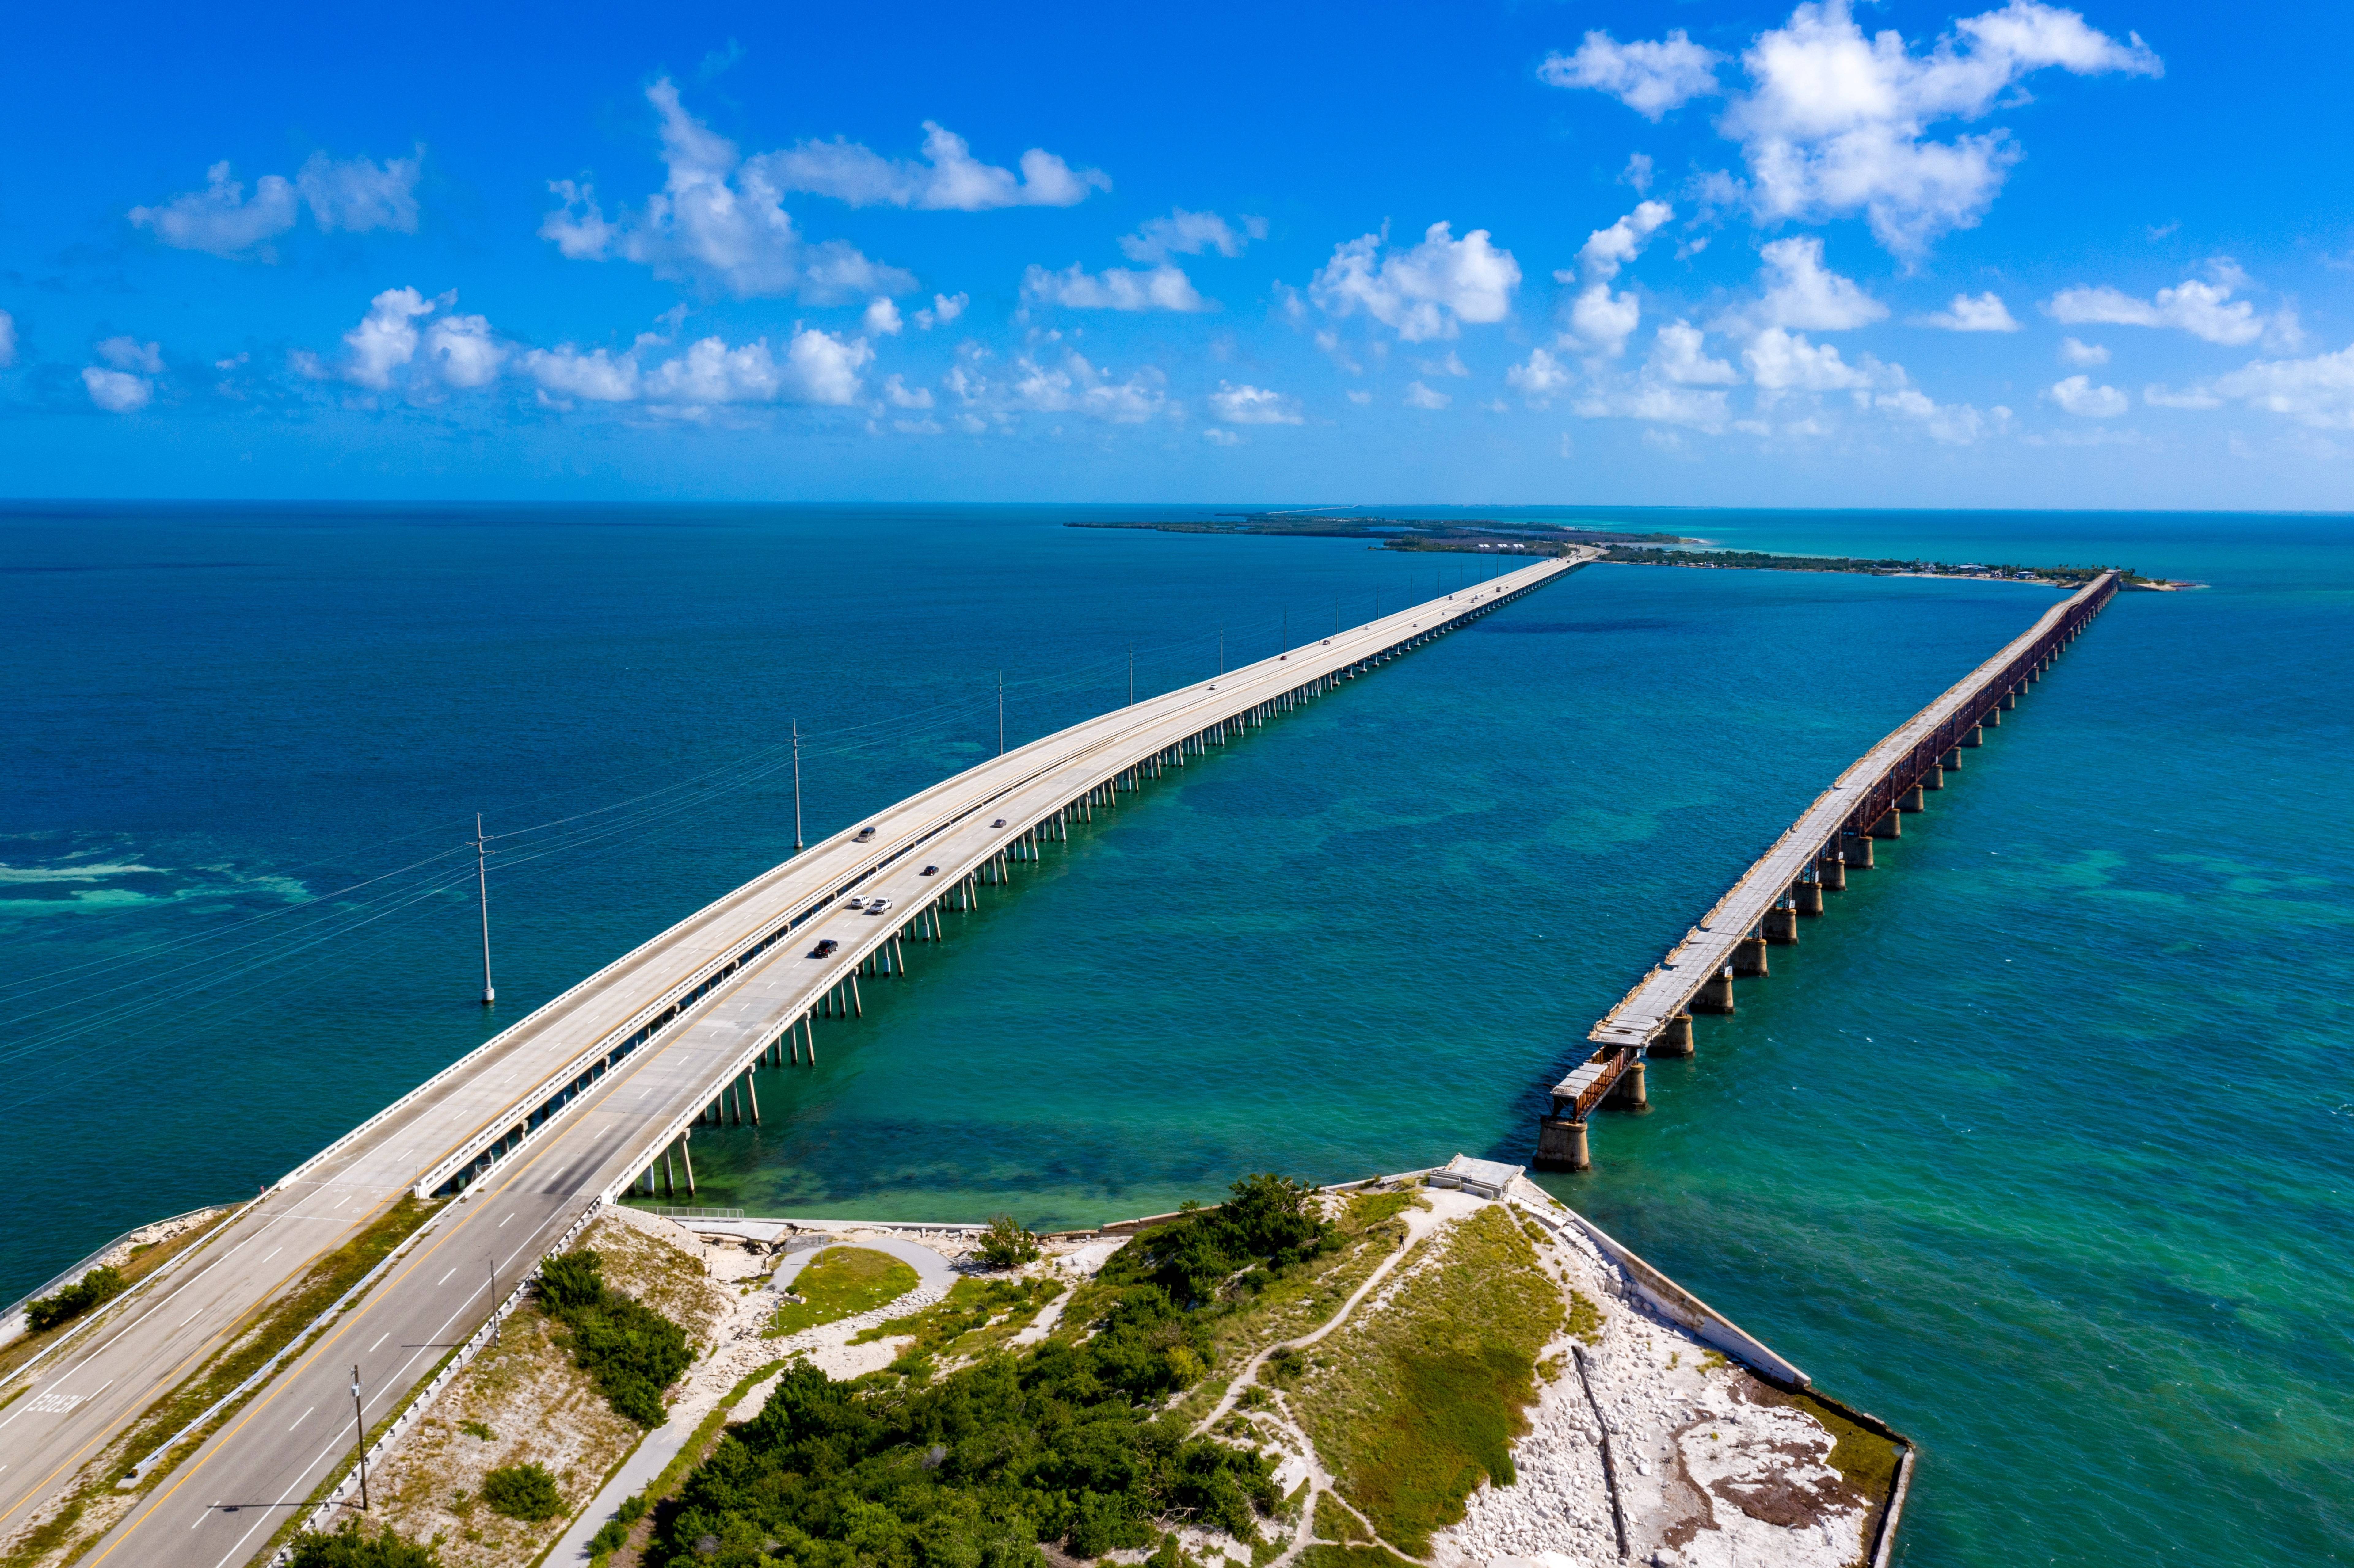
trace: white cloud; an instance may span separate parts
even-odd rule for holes
[[[928,387],[907,388],[900,374],[895,373],[886,378],[882,392],[891,407],[906,409],[928,409],[935,406],[933,395]]]
[[[2055,294],[2043,308],[2056,320],[2069,324],[2097,323],[2177,329],[2218,344],[2243,345],[2263,335],[2268,324],[2246,300],[2232,300],[2237,270],[2224,270],[2214,282],[2189,280],[2173,288],[2158,290],[2153,300],[2144,301],[2107,286],[2069,289]]]
[[[1469,376],[1470,371],[1454,350],[1450,349],[1442,360],[1416,360],[1416,368],[1426,376],[1446,376],[1461,378]]]
[[[1026,270],[1022,286],[1023,298],[1076,309],[1107,309],[1126,312],[1161,310],[1181,313],[1200,313],[1214,308],[1198,293],[1183,270],[1165,263],[1148,270],[1114,268],[1091,275],[1077,262],[1063,272],[1051,272],[1034,264]]]
[[[2015,332],[2021,329],[1999,295],[1989,291],[1976,296],[1956,293],[1946,310],[1914,318],[1913,324],[1958,332]]]
[[[1822,267],[1823,241],[1816,237],[1795,237],[1768,243],[1760,249],[1766,264],[1760,276],[1773,276],[1761,302],[1762,324],[1819,331],[1850,330],[1886,317],[1889,308],[1866,293],[1852,281]]]
[[[412,287],[386,290],[373,298],[368,313],[343,339],[349,352],[344,376],[355,384],[380,391],[389,388],[394,374],[414,357],[420,338],[414,319],[430,313],[435,307]]]
[[[2008,428],[2011,411],[1999,405],[1983,413],[1971,405],[1940,405],[1910,386],[1900,386],[1894,390],[1877,393],[1872,400],[1875,408],[1916,420],[1932,439],[1947,445],[1970,445],[1985,435],[1999,433]],[[1888,367],[1901,382],[1903,374],[1895,367]]]
[[[1229,447],[1240,444],[1242,438],[1233,431],[1216,427],[1205,427],[1201,432],[1204,439],[1214,445]]]
[[[1638,152],[1631,154],[1628,164],[1619,177],[1619,181],[1631,186],[1640,195],[1648,192],[1654,179],[1654,162],[1649,155]]]
[[[1569,330],[1564,335],[1564,346],[1578,345],[1590,353],[1615,357],[1622,353],[1627,342],[1639,324],[1640,310],[1638,299],[1631,291],[1613,294],[1606,282],[1596,281],[1579,293],[1569,310]]]
[[[1751,90],[1732,101],[1719,129],[1743,143],[1758,214],[1766,218],[1819,219],[1862,211],[1882,243],[1898,253],[1915,254],[1941,232],[1975,225],[1992,203],[2020,152],[2004,130],[1930,140],[1930,128],[1946,121],[1974,121],[2013,102],[2002,95],[2036,70],[2055,67],[2075,74],[2162,74],[2160,60],[2134,36],[2123,44],[2090,27],[2077,13],[2027,0],[1961,20],[1925,54],[1914,54],[1893,28],[1867,38],[1842,0],[1797,5],[1784,26],[1760,34],[1742,58]]]
[[[2303,359],[2253,362],[2240,370],[2215,378],[2202,390],[2211,396],[2243,402],[2249,407],[2286,417],[2306,427],[2319,429],[2354,430],[2354,344],[2346,349]]]
[[[1026,355],[1017,361],[1013,397],[1020,405],[1043,412],[1076,412],[1115,423],[1140,423],[1168,411],[1164,376],[1150,366],[1118,382],[1074,351],[1059,367],[1043,366]]]
[[[1650,237],[1675,215],[1672,207],[1665,202],[1648,199],[1606,228],[1592,232],[1580,251],[1578,260],[1588,279],[1613,280],[1623,266],[1636,259]]]
[[[1543,347],[1533,348],[1526,363],[1509,367],[1505,374],[1506,383],[1518,391],[1534,407],[1547,407],[1553,395],[1566,389],[1572,379],[1570,372]]]
[[[2086,344],[2073,336],[2063,337],[2058,355],[2062,362],[2073,366],[2091,367],[2108,364],[2112,355],[2105,346]]]
[[[585,355],[569,344],[554,350],[532,350],[523,356],[523,366],[544,391],[559,397],[607,402],[634,401],[640,393],[641,376],[636,349],[617,355],[602,348]]]
[[[164,245],[227,257],[251,254],[265,260],[273,259],[266,242],[293,228],[306,204],[319,229],[361,232],[380,228],[414,232],[419,217],[415,190],[421,168],[421,155],[377,164],[365,157],[341,162],[314,152],[292,180],[275,175],[261,175],[249,197],[226,160],[208,167],[205,190],[179,194],[159,207],[134,207],[126,216],[134,226],[149,228]]]
[[[953,296],[935,294],[933,304],[916,313],[913,318],[919,329],[928,331],[936,325],[948,326],[961,315],[969,303],[969,294],[960,292]]]
[[[1217,391],[1209,395],[1208,401],[1213,416],[1230,424],[1299,424],[1304,421],[1296,401],[1273,391],[1246,384],[1236,386],[1222,381]]]
[[[97,355],[117,370],[159,376],[164,368],[159,343],[150,342],[143,344],[129,335],[120,335],[101,342],[94,346]]]
[[[1659,328],[1655,335],[1649,366],[1657,375],[1672,383],[1686,386],[1729,385],[1739,380],[1739,375],[1729,362],[1706,356],[1703,333],[1681,320]]]
[[[0,369],[15,365],[17,350],[17,333],[13,316],[7,311],[0,310]]]
[[[1193,212],[1176,207],[1169,217],[1147,219],[1134,234],[1121,237],[1118,245],[1131,260],[1148,263],[1164,262],[1172,254],[1200,255],[1213,250],[1228,259],[1241,256],[1249,239],[1264,238],[1267,229],[1264,218],[1242,217],[1242,230],[1238,232],[1215,212]]]
[[[930,210],[976,211],[1025,206],[1068,207],[1083,202],[1094,189],[1111,189],[1110,178],[1098,169],[1073,170],[1060,156],[1034,147],[1019,158],[1021,175],[974,160],[964,139],[928,120],[922,161],[889,159],[848,141],[809,142],[756,159],[761,176],[780,191],[804,192],[836,198],[854,207],[884,205]]]
[[[2195,387],[2177,392],[2160,385],[2154,384],[2144,387],[2144,402],[2149,406],[2172,408],[2204,410],[2221,407],[2222,399],[2212,393]]]
[[[724,340],[715,335],[691,344],[679,355],[658,365],[645,375],[642,394],[649,402],[698,408],[737,402],[762,402],[776,398],[783,383],[782,370],[764,339],[731,348]]]
[[[872,260],[844,241],[808,242],[781,206],[782,188],[764,159],[744,160],[735,145],[684,111],[674,86],[665,78],[646,90],[661,117],[662,157],[668,170],[664,189],[649,196],[640,212],[608,220],[591,187],[567,180],[550,184],[565,205],[546,217],[538,233],[569,260],[599,260],[615,255],[647,266],[661,278],[708,281],[741,297],[797,293],[818,302],[906,291],[915,285],[911,274]]]
[[[148,404],[153,395],[153,385],[143,377],[117,370],[90,366],[80,371],[81,378],[91,402],[101,409],[120,414],[133,412]]]
[[[1576,414],[1586,418],[1628,418],[1649,424],[1680,426],[1712,433],[1722,429],[1728,420],[1727,394],[1721,390],[1697,391],[1642,377],[1622,386],[1599,389],[1574,404]]]
[[[1874,377],[1869,368],[1846,365],[1835,345],[1810,344],[1803,334],[1791,334],[1777,326],[1761,329],[1744,348],[1742,356],[1754,384],[1763,391],[1776,392],[1787,390],[1811,392],[1861,389],[1872,386]]]
[[[1369,405],[1373,399],[1373,394],[1369,391],[1359,389],[1349,389],[1344,393],[1350,402],[1361,406]]]
[[[2060,380],[2046,390],[2045,396],[2070,414],[2088,418],[2112,418],[2127,411],[2127,398],[2114,387],[2094,385],[2088,376],[2079,375]]]
[[[1426,410],[1437,410],[1448,407],[1452,400],[1450,396],[1437,391],[1417,380],[1410,383],[1402,400],[1406,406]]]
[[[903,324],[901,315],[894,302],[886,296],[878,296],[870,302],[863,317],[864,329],[869,334],[876,336],[896,335],[902,332]]]
[[[421,169],[421,147],[416,156],[376,164],[364,157],[340,162],[315,151],[299,171],[294,184],[321,230],[368,231],[381,228],[413,234],[418,227],[419,210],[415,191]]]
[[[1456,337],[1461,323],[1486,323],[1500,321],[1508,313],[1522,273],[1511,252],[1492,247],[1487,229],[1474,230],[1459,240],[1452,238],[1448,222],[1431,224],[1420,245],[1383,254],[1383,235],[1369,234],[1337,247],[1331,260],[1311,281],[1308,293],[1327,314],[1344,317],[1361,309],[1409,343]]]
[[[487,385],[498,376],[506,355],[506,349],[497,342],[487,318],[478,315],[444,315],[434,321],[426,333],[424,346],[426,360],[449,386],[469,389]]]
[[[1588,31],[1574,55],[1550,54],[1538,69],[1539,79],[1556,87],[1591,89],[1606,92],[1653,121],[1694,98],[1713,95],[1718,90],[1713,69],[1723,57],[1690,40],[1684,29],[1675,29],[1663,41],[1618,43],[1604,31]]]

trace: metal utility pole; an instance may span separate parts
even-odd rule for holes
[[[367,1489],[366,1432],[363,1412],[363,1393],[358,1365],[355,1364],[352,1372],[351,1391],[355,1404],[355,1431],[358,1446],[358,1467],[362,1511],[368,1511],[370,1506]]]
[[[482,1006],[489,1007],[494,1003],[495,994],[492,978],[490,942],[487,911],[486,865],[487,842],[482,831],[482,814],[477,813],[478,892],[480,902],[483,970]]]
[[[805,846],[803,838],[801,769],[801,757],[797,720],[792,723],[791,739],[794,792],[795,829],[795,853],[800,853]]]
[[[998,755],[1002,757],[1005,749],[1004,719],[1004,703],[1002,672],[998,672],[998,691],[997,697],[998,717]]]
[[[496,1315],[498,1303],[495,1261],[487,1256],[485,1262],[489,1278],[489,1298],[493,1319],[493,1344],[500,1343],[502,1325]]]

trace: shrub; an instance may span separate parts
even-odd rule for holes
[[[434,1547],[408,1542],[396,1534],[389,1524],[376,1537],[368,1537],[354,1524],[330,1535],[305,1531],[294,1541],[290,1568],[440,1568],[440,1560]]]
[[[585,1249],[544,1259],[538,1289],[543,1310],[570,1330],[576,1362],[595,1380],[616,1413],[651,1430],[666,1419],[660,1394],[694,1360],[684,1330],[672,1320],[601,1281],[602,1257]]]
[[[1008,1269],[1035,1260],[1041,1254],[1037,1236],[1024,1229],[1011,1213],[993,1216],[981,1241],[979,1249],[981,1259],[992,1268]]]
[[[557,1480],[540,1465],[531,1463],[492,1469],[483,1478],[481,1499],[497,1513],[525,1522],[537,1522],[555,1518],[565,1510]]]
[[[1190,1308],[1214,1300],[1235,1271],[1247,1269],[1235,1288],[1254,1295],[1270,1277],[1310,1257],[1339,1247],[1333,1226],[1320,1215],[1315,1188],[1270,1172],[1244,1178],[1231,1185],[1228,1202],[1217,1211],[1184,1210],[1181,1219],[1144,1234],[1142,1250],[1155,1281],[1179,1304]]]
[[[28,1330],[37,1333],[75,1319],[113,1298],[127,1287],[127,1282],[115,1268],[104,1266],[90,1269],[77,1284],[64,1287],[52,1296],[29,1301],[26,1308]]]

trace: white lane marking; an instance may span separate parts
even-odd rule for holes
[[[389,1336],[389,1330],[385,1334],[380,1336],[378,1340],[370,1346],[366,1353],[372,1354]]]
[[[188,1318],[184,1319],[177,1327],[186,1327],[198,1317],[202,1315],[204,1308],[200,1307],[197,1311],[191,1314]]]
[[[341,1208],[344,1203],[349,1202],[352,1194],[347,1192],[344,1197],[339,1199],[335,1204],[331,1206],[331,1211]]]
[[[453,1266],[440,1279],[436,1282],[436,1289],[441,1285],[446,1284],[448,1280],[456,1271],[457,1266]]]
[[[274,1249],[259,1261],[265,1264],[285,1249],[282,1245]]]
[[[510,1222],[516,1215],[511,1211],[508,1215],[500,1222],[499,1226],[493,1228],[503,1228],[504,1224]]]
[[[252,1525],[215,1567],[225,1568],[240,1555],[247,1542],[254,1532],[271,1521],[293,1496],[304,1489],[303,1484],[310,1472],[339,1446],[342,1440],[338,1438],[333,1442],[307,1465],[272,1509],[260,1510],[262,1517]]]
[[[300,1425],[303,1420],[307,1419],[308,1414],[313,1413],[317,1409],[315,1405],[304,1411],[302,1416],[298,1416],[295,1422],[290,1425],[288,1429],[290,1432]]]

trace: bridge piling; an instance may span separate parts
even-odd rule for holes
[[[1734,979],[1766,976],[1766,948],[1796,944],[1798,918],[1823,914],[1823,893],[1845,890],[1848,869],[1872,870],[1875,838],[1899,838],[1903,815],[1923,810],[1926,789],[1945,788],[1945,771],[1960,767],[1959,750],[1983,745],[1983,727],[1994,725],[2115,593],[2117,574],[2105,573],[2054,609],[1844,771],[1669,954],[1589,1032],[1592,1054],[1552,1088],[1550,1114],[1540,1118],[1536,1163],[1544,1169],[1589,1170],[1586,1114],[1600,1106],[1643,1104],[1642,1082],[1628,1080],[1641,1057],[1691,1054],[1694,1014],[1727,1015],[1734,1011]]]

